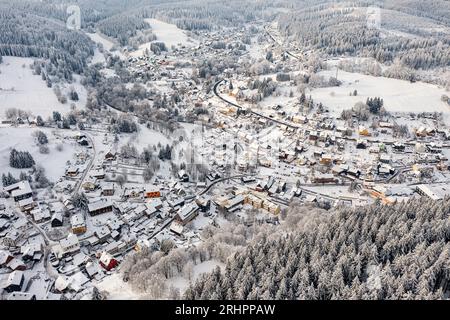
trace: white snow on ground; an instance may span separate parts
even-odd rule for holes
[[[170,49],[172,45],[176,46],[180,44],[187,46],[196,44],[196,40],[190,40],[185,32],[177,27],[176,25],[167,23],[156,19],[146,19],[145,21],[151,25],[152,31],[157,37],[157,41],[161,41],[165,43],[168,48]]]
[[[16,169],[9,166],[10,149],[15,148],[19,151],[27,151],[31,153],[37,165],[44,167],[46,174],[50,181],[56,181],[65,174],[65,167],[68,160],[73,161],[76,150],[76,146],[73,144],[56,137],[52,133],[52,129],[42,128],[35,128],[21,127],[17,128],[9,127],[1,127],[0,132],[0,174],[11,172],[17,178],[22,171],[27,173],[28,169]],[[43,154],[39,153],[39,148],[36,144],[33,132],[38,130],[43,131],[47,136],[49,141],[48,146],[50,150],[50,154]],[[56,145],[63,143],[63,151],[56,151]],[[62,131],[56,132],[62,135]]]
[[[96,43],[100,43],[106,51],[110,51],[111,54],[118,56],[122,59],[125,59],[125,57],[121,52],[117,50],[111,51],[115,44],[114,42],[110,40],[105,36],[101,34],[97,33],[86,33],[86,35],[90,37],[90,39]],[[101,62],[105,61],[104,60],[103,54],[102,54],[96,49],[92,63]]]
[[[193,269],[193,279],[190,281],[194,282],[200,275],[204,273],[208,273],[214,270],[218,265],[222,270],[225,266],[224,264],[216,260],[208,260],[194,266]],[[181,294],[186,290],[189,285],[189,280],[183,277],[175,277],[167,280],[168,286],[172,286],[179,289]]]
[[[136,133],[130,134],[121,134],[120,139],[118,144],[120,148],[125,145],[134,145],[139,152],[143,152],[142,151],[149,146],[156,146],[159,142],[163,146],[171,143],[168,138],[161,133],[157,131],[150,129],[143,125],[138,125],[140,130]]]
[[[110,276],[103,278],[101,282],[99,282],[97,286],[99,290],[103,291],[107,291],[109,294],[108,299],[113,300],[137,300],[143,297],[145,295],[137,293],[133,291],[130,285],[122,280],[122,275],[119,273],[115,273]]]
[[[440,89],[438,86],[421,82],[411,83],[407,81],[345,72],[340,70],[338,74],[338,79],[344,83],[339,87],[318,88],[313,90],[309,93],[316,102],[320,102],[329,108],[331,112],[339,113],[343,110],[352,108],[359,101],[365,102],[368,97],[380,97],[384,99],[384,105],[387,110],[393,112],[441,112],[450,113],[450,109],[441,99],[442,94],[448,94],[444,89]],[[337,75],[335,70],[329,70],[318,73],[326,78]],[[357,96],[349,96],[355,89],[359,92]]]
[[[90,37],[90,39],[96,43],[100,43],[102,44],[104,49],[109,51],[114,45],[115,44],[111,41],[105,38],[97,33],[86,33],[86,35]]]
[[[189,38],[186,33],[175,25],[171,24],[152,18],[153,19],[145,19],[146,22],[150,24],[152,32],[156,35],[157,39],[151,42],[164,42],[168,50],[171,52],[172,46],[178,47],[180,45],[188,47],[189,46],[193,46],[199,44],[196,40]],[[150,49],[150,41],[139,46],[139,49],[130,53],[130,56],[134,57],[138,57],[143,55],[145,48]]]
[[[4,111],[9,108],[16,108],[32,112],[35,116],[40,115],[44,118],[51,116],[54,110],[64,113],[69,112],[72,100],[63,105],[57,99],[52,89],[48,88],[46,84],[39,75],[33,75],[32,71],[28,66],[33,63],[33,59],[29,58],[11,57],[5,56],[0,66],[0,117],[4,117]],[[81,101],[77,103],[81,107]]]

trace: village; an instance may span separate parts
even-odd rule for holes
[[[121,133],[119,144],[108,129],[109,123],[105,120],[80,130],[74,126],[62,131],[55,125],[48,125],[48,129],[63,135],[59,139],[75,150],[76,157],[64,165],[64,174],[56,179],[50,193],[33,187],[27,179],[0,188],[0,283],[2,287],[2,298],[12,300],[51,299],[80,299],[97,294],[97,284],[120,270],[120,264],[128,254],[146,249],[161,250],[164,243],[170,240],[177,248],[189,248],[202,242],[201,230],[208,225],[220,226],[229,219],[236,219],[246,227],[256,224],[279,224],[283,213],[292,205],[314,205],[326,210],[339,206],[364,206],[379,201],[387,206],[414,197],[426,197],[437,202],[450,194],[450,127],[438,112],[392,112],[374,115],[371,122],[361,120],[353,105],[347,106],[346,117],[313,98],[308,94],[295,92],[295,82],[277,77],[277,73],[256,77],[224,70],[220,78],[207,88],[204,82],[192,79],[191,68],[201,59],[233,57],[239,63],[255,62],[254,56],[272,50],[277,64],[297,76],[302,75],[303,67],[297,62],[300,52],[291,52],[279,47],[271,36],[257,42],[254,38],[249,50],[238,47],[244,31],[226,32],[222,30],[201,33],[201,39],[188,46],[180,46],[161,55],[143,52],[126,55],[125,66],[136,79],[143,79],[160,93],[183,92],[183,115],[198,114],[194,121],[184,121],[179,129],[161,138],[156,127],[140,125],[139,139],[149,138],[156,151],[170,142],[175,170],[164,160],[156,158],[160,165],[148,182],[143,179],[145,167],[132,156],[125,155],[121,146],[131,144],[131,134]],[[256,79],[277,83],[278,96],[271,95],[257,101],[258,90],[249,86]],[[1,130],[36,129],[36,120],[29,118],[15,121],[2,121]],[[398,136],[398,127],[408,126],[411,135]],[[104,106],[107,110],[120,113],[111,106]],[[139,116],[133,114],[133,120],[139,123]],[[208,112],[195,113],[200,107]],[[224,50],[219,41],[227,44]]]

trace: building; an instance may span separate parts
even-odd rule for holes
[[[191,221],[198,215],[199,207],[194,201],[193,203],[186,205],[179,210],[176,215],[175,219],[181,223],[183,225],[185,225]]]
[[[112,161],[116,160],[117,155],[116,151],[112,151],[112,150],[106,153],[104,159],[105,157],[105,161]]]
[[[108,199],[103,198],[91,203],[88,204],[88,211],[91,216],[93,216],[109,212],[112,212],[113,208],[112,202]]]
[[[33,199],[33,198],[29,197],[31,198],[26,198],[19,201],[18,200],[18,205],[21,211],[24,212],[30,212],[36,205],[36,204]]]
[[[75,234],[70,234],[67,238],[60,240],[59,244],[55,245],[52,249],[55,254],[58,258],[61,258],[66,255],[71,253],[75,253],[79,251],[80,250],[80,246],[78,238]]]
[[[79,168],[77,167],[69,167],[66,171],[66,176],[71,177],[76,177],[79,173]]]
[[[5,266],[15,257],[8,251],[4,250],[0,250],[0,267]]]
[[[115,191],[115,188],[113,183],[109,183],[102,186],[102,195],[105,196],[113,196]]]
[[[4,186],[4,190],[11,194],[11,196],[14,200],[16,202],[32,197],[32,190],[30,185],[28,181],[24,180],[9,186],[5,187]]]
[[[36,300],[36,296],[34,294],[16,291],[15,291],[11,293],[7,296],[6,300],[13,301],[23,301],[23,300],[27,301]]]
[[[174,221],[170,226],[170,231],[179,236],[181,236],[183,233],[183,229],[184,229],[183,225],[176,221]]]
[[[436,193],[427,185],[421,184],[423,185],[418,185],[416,188],[416,192],[421,195],[429,198],[432,200],[440,200],[444,198],[440,195]]]
[[[17,291],[21,291],[25,279],[23,271],[13,271],[8,277],[4,286],[4,290],[9,293]]]
[[[319,174],[321,175],[317,175],[313,178],[313,182],[316,183],[336,183],[339,181],[331,174]]]
[[[103,252],[100,257],[100,264],[105,270],[109,271],[114,268],[118,265],[118,261],[111,256],[111,255],[106,252]]]
[[[237,195],[237,196],[229,200],[225,206],[225,208],[228,212],[232,212],[234,211],[241,206],[245,202],[245,198],[244,195],[240,194],[242,195]]]
[[[88,178],[82,183],[82,187],[86,192],[93,191],[96,189],[97,183],[95,178]]]
[[[58,211],[54,213],[51,218],[51,225],[54,229],[56,227],[61,227],[63,224],[63,215],[62,211]]]
[[[145,198],[159,198],[161,197],[161,193],[159,189],[160,188],[158,188],[154,186],[147,186],[147,187],[144,194]]]
[[[189,182],[189,176],[186,172],[185,170],[180,170],[178,173],[178,177],[181,182]]]
[[[72,215],[71,220],[71,227],[72,233],[77,234],[81,234],[86,232],[86,225],[85,220],[82,214],[81,213],[77,213],[77,214]]]

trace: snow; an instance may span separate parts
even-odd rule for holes
[[[2,65],[0,63],[0,111],[0,117],[4,116],[4,111],[9,108],[16,108],[32,112],[35,116],[40,115],[44,118],[51,116],[54,110],[58,111],[64,114],[70,111],[70,105],[73,101],[69,101],[63,105],[57,99],[52,89],[48,88],[46,84],[39,75],[33,75],[32,71],[28,66],[33,63],[33,59],[29,58],[12,57],[4,56]],[[81,101],[78,105],[81,106]]]
[[[159,143],[164,146],[170,143],[169,139],[159,132],[148,128],[144,125],[139,125],[139,132],[132,134],[121,134],[120,139],[118,144],[119,148],[125,145],[134,145],[139,152],[143,152],[142,151],[149,146],[155,146]]]
[[[196,281],[201,274],[212,272],[218,265],[222,270],[225,266],[224,264],[216,260],[208,260],[194,266],[193,269],[193,279],[191,279],[192,282]],[[178,277],[171,278],[167,280],[168,287],[172,286],[179,289],[182,294],[185,291],[189,285],[189,280],[180,276]]]
[[[205,261],[199,264],[194,266],[194,279],[197,279],[201,274],[211,272],[218,266],[222,269],[223,268],[226,266],[222,263],[216,260],[207,260],[209,261]]]
[[[382,77],[377,77],[355,73],[351,73],[339,70],[338,79],[344,83],[339,87],[318,88],[311,91],[310,93],[313,99],[317,102],[321,102],[333,112],[339,114],[342,110],[351,108],[359,101],[365,102],[368,97],[380,97],[384,99],[384,105],[387,110],[391,112],[440,112],[449,113],[450,109],[445,103],[441,101],[441,96],[447,92],[443,89],[440,89],[438,86],[421,82],[411,83],[407,81]],[[336,75],[336,70],[326,70],[318,73],[326,78]],[[356,89],[359,94],[356,96],[350,96],[348,94]]]
[[[172,45],[176,46],[180,44],[187,46],[189,45],[193,45],[193,42],[189,40],[187,34],[183,30],[179,29],[176,25],[167,23],[156,19],[146,19],[145,21],[149,23],[152,29],[152,32],[157,36],[157,41],[161,41],[165,43],[168,48],[170,49]]]
[[[143,294],[141,294],[134,292],[129,284],[123,281],[120,273],[115,273],[111,275],[104,278],[99,282],[97,286],[100,291],[106,291],[109,293],[108,300],[137,300],[143,297]]]
[[[50,181],[56,182],[59,178],[65,174],[66,161],[73,161],[76,150],[76,145],[68,143],[57,137],[52,134],[53,129],[20,127],[18,128],[8,127],[4,127],[0,129],[0,174],[11,172],[17,178],[21,172],[27,172],[29,169],[17,169],[9,167],[9,157],[11,148],[15,148],[19,151],[29,151],[35,160],[36,164],[40,165],[45,169],[46,175]],[[50,154],[43,154],[39,153],[39,148],[36,144],[33,132],[38,130],[43,131],[47,136],[49,141],[48,146],[50,150]],[[65,146],[61,153],[55,149],[56,145],[61,143]]]
[[[114,44],[113,42],[107,39],[101,35],[97,33],[86,33],[86,35],[90,37],[90,39],[96,43],[98,43],[102,44],[103,48],[106,50],[110,51]]]

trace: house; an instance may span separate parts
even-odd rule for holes
[[[195,218],[198,215],[199,207],[194,201],[193,203],[186,205],[179,210],[176,215],[175,219],[181,223],[183,225],[185,225]]]
[[[71,227],[72,233],[77,234],[82,234],[86,232],[86,225],[85,220],[82,214],[81,213],[77,213],[77,214],[72,215],[71,220]]]
[[[100,257],[100,264],[105,270],[109,271],[114,268],[118,265],[118,261],[114,259],[111,255],[106,252],[103,252]]]
[[[236,196],[228,201],[229,202],[225,205],[225,209],[229,212],[231,212],[239,206],[243,204],[245,200],[245,198],[242,194],[237,196]]]
[[[179,236],[181,236],[183,233],[183,229],[184,229],[183,225],[176,221],[174,221],[170,226],[170,231]]]
[[[17,291],[21,291],[25,279],[23,271],[13,271],[8,277],[3,287],[5,291],[9,293]]]
[[[33,197],[32,196],[32,190],[30,185],[28,181],[24,180],[9,186],[5,187],[4,186],[4,190],[10,193],[15,202],[18,202],[25,199]]]
[[[393,145],[393,149],[397,151],[401,152],[405,151],[405,145],[401,144],[402,143],[395,142]]]
[[[323,154],[320,159],[320,164],[324,165],[328,165],[327,166],[331,164],[333,159],[331,155]]]
[[[27,301],[36,300],[36,295],[31,293],[14,291],[15,292],[9,293],[11,294],[7,296],[6,300],[13,301]]]
[[[51,216],[49,210],[44,209],[43,211],[41,208],[36,208],[32,210],[31,209],[30,213],[33,217],[33,220],[38,223],[41,223],[50,219],[51,219]]]
[[[367,144],[364,140],[360,139],[358,140],[357,141],[356,148],[359,149],[365,149],[367,148]]]
[[[188,182],[189,180],[189,176],[186,172],[185,170],[180,170],[178,173],[178,177],[181,182]]]
[[[52,249],[55,254],[58,258],[62,258],[64,256],[68,254],[77,252],[80,250],[80,246],[78,238],[76,235],[71,233],[72,234],[69,234],[67,238],[60,240],[59,244],[55,245]]]
[[[112,151],[107,152],[104,157],[105,161],[112,161],[116,160],[117,154],[117,153],[118,152],[110,150]]]
[[[13,258],[7,265],[7,267],[14,271],[19,270],[19,271],[23,271],[26,270],[26,266],[22,260],[21,259]]]
[[[30,260],[32,260],[39,261],[42,256],[43,250],[42,245],[43,244],[34,242],[26,245],[21,246],[20,251],[22,255],[22,257],[25,261]]]
[[[104,184],[102,187],[102,195],[105,196],[113,196],[115,191],[115,188],[113,183],[107,183],[109,184]]]
[[[105,174],[104,169],[100,168],[99,169],[95,169],[90,172],[90,176],[93,178],[98,179],[103,179],[105,178]]]
[[[20,233],[17,229],[13,229],[13,230],[8,231],[8,233],[4,236],[2,240],[2,244],[7,247],[15,247],[22,238],[22,233]]]
[[[427,185],[421,184],[423,185],[418,185],[416,188],[416,192],[421,195],[424,196],[425,196],[432,200],[439,200],[443,199],[443,197],[435,192]]]
[[[89,177],[87,178],[86,178],[84,182],[83,182],[81,186],[82,186],[83,190],[87,191],[85,192],[94,191],[96,188],[97,184],[97,180],[95,178],[91,178]]]
[[[110,230],[107,226],[103,225],[104,226],[96,227],[94,232],[95,236],[99,239],[99,242],[102,243],[106,241],[110,236],[111,238],[111,232]]]
[[[26,198],[19,201],[18,204],[19,207],[22,212],[30,212],[36,205],[36,204],[33,199],[34,198]]]
[[[316,183],[336,183],[339,181],[331,174],[318,174],[313,178],[313,182]]]
[[[0,250],[0,267],[5,266],[12,260],[14,259],[14,256],[8,251],[4,250]]]
[[[360,126],[359,129],[359,135],[364,136],[369,136],[371,135],[368,129],[362,126]]]
[[[82,146],[89,146],[89,141],[84,137],[80,138],[76,141]]]
[[[76,177],[79,173],[79,168],[77,167],[69,167],[66,171],[66,176],[71,177]]]
[[[97,264],[91,262],[87,262],[85,268],[86,272],[91,279],[97,274],[99,273],[99,268]]]
[[[132,187],[134,188],[126,188],[124,191],[123,197],[126,198],[138,198],[142,196],[143,190],[140,188],[136,188]]]
[[[62,211],[58,211],[54,213],[51,218],[51,225],[54,229],[56,227],[61,227],[63,224],[63,215]]]
[[[109,212],[112,212],[113,208],[112,202],[108,199],[106,199],[102,198],[92,203],[88,203],[88,211],[91,216],[93,216]]]
[[[161,196],[161,194],[160,189],[154,186],[147,186],[144,194],[145,198],[160,198]]]

